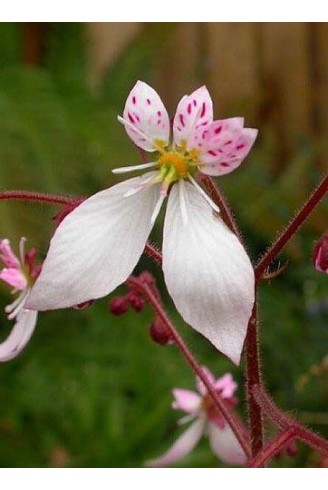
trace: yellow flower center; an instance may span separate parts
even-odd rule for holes
[[[186,178],[188,174],[188,164],[186,158],[180,154],[173,152],[166,152],[161,155],[158,161],[159,167],[165,167],[169,170],[170,169],[175,170],[176,178]]]

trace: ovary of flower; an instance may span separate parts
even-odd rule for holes
[[[170,138],[170,119],[158,94],[148,84],[138,81],[128,96],[122,116],[118,118],[129,136],[138,147],[152,154],[152,161],[135,166],[116,169],[116,173],[147,170],[145,175],[127,180],[89,198],[67,215],[55,232],[41,274],[32,290],[28,305],[31,309],[44,310],[68,307],[107,295],[128,278],[139,260],[164,200],[168,197],[163,240],[163,271],[168,290],[178,310],[186,322],[212,342],[214,346],[238,364],[254,299],[254,275],[252,265],[241,243],[220,218],[218,208],[194,179],[197,171],[212,175],[222,176],[237,168],[248,153],[256,138],[257,130],[243,127],[243,117],[213,121],[212,101],[206,88],[202,87],[180,100],[173,123],[173,139]]]
[[[214,406],[212,401],[203,383],[197,380],[197,392],[181,389],[174,389],[173,394],[174,400],[171,408],[184,411],[187,415],[180,420],[180,425],[189,422],[193,422],[185,432],[184,431],[168,451],[160,457],[147,463],[147,466],[157,467],[170,466],[186,456],[195,448],[202,435],[208,436],[211,448],[214,454],[225,463],[236,465],[243,465],[246,461],[246,456],[234,434],[223,417]],[[228,373],[216,380],[212,374],[207,368],[203,368],[204,373],[224,400],[227,406],[234,407],[237,402],[233,395],[238,385],[234,381],[232,375]]]
[[[11,249],[9,239],[0,239],[0,259],[3,263],[5,267],[0,272],[0,279],[13,288],[12,293],[18,295],[16,299],[9,305],[5,309],[9,320],[15,320],[15,324],[6,340],[0,343],[0,362],[11,360],[19,354],[27,344],[33,333],[36,325],[37,317],[37,311],[26,309],[25,305],[38,270],[34,265],[34,254],[25,254],[24,247],[26,238],[22,238],[20,242],[20,258],[17,258]]]

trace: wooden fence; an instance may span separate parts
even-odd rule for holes
[[[266,119],[274,122],[288,140],[297,133],[320,135],[328,134],[328,24],[324,23],[175,23],[158,63],[158,79],[156,83],[172,111],[180,96],[205,82],[214,96],[217,115],[222,114],[227,115],[234,107],[238,107],[242,104],[249,123],[253,124]],[[140,23],[88,23],[85,27],[92,40],[92,58],[91,76],[94,81],[101,77],[105,69],[140,32],[148,27]],[[136,77],[142,78],[142,73],[136,73]],[[161,29],[160,22],[157,29]]]

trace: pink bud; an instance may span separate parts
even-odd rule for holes
[[[316,244],[314,250],[313,255],[313,259],[315,267],[318,271],[328,274],[328,233],[325,233],[319,240]]]
[[[126,313],[129,307],[129,300],[125,297],[114,297],[109,303],[109,309],[111,313],[118,316],[123,314]]]
[[[149,330],[150,336],[154,342],[155,342],[163,346],[168,345],[174,343],[174,340],[170,332],[159,317],[156,317],[152,323]]]
[[[131,305],[134,310],[138,313],[142,311],[145,305],[145,301],[144,300],[140,295],[135,293],[136,292],[131,292],[129,296],[129,300]]]

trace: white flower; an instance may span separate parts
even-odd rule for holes
[[[170,143],[170,121],[166,110],[158,94],[148,85],[139,81],[129,94],[121,121],[133,142],[144,150],[155,154],[153,161],[145,164],[117,169],[116,173],[147,169],[153,169],[141,177],[133,178],[98,193],[85,201],[66,217],[56,231],[41,273],[32,291],[28,304],[31,309],[44,310],[68,307],[107,295],[128,278],[139,260],[165,197],[169,196],[164,226],[163,251],[163,270],[168,290],[184,320],[210,340],[217,348],[235,362],[239,362],[248,322],[254,301],[254,277],[252,265],[238,238],[232,233],[218,215],[219,209],[194,180],[196,170],[212,175],[224,175],[238,167],[249,151],[257,135],[257,130],[243,128],[243,118],[234,118],[213,122],[212,101],[206,88],[202,87],[180,101],[173,123],[173,141]]]
[[[197,380],[197,387],[198,393],[188,390],[175,388],[173,391],[174,400],[172,404],[172,408],[184,411],[187,415],[180,420],[180,425],[190,422],[193,423],[180,436],[173,444],[166,453],[159,457],[148,462],[146,466],[157,467],[170,466],[188,455],[196,446],[203,435],[208,436],[211,449],[218,458],[227,463],[233,465],[243,465],[246,461],[246,456],[235,435],[219,411],[215,408],[211,399],[203,383]],[[231,374],[227,373],[216,380],[213,375],[207,368],[203,368],[204,373],[225,402],[230,411],[238,403],[234,397],[234,393],[237,387]]]
[[[26,302],[30,293],[31,287],[39,270],[34,264],[35,254],[33,250],[26,254],[24,250],[25,238],[20,239],[20,259],[18,259],[11,249],[9,239],[0,239],[0,259],[5,266],[0,272],[0,279],[9,285],[13,288],[13,294],[18,293],[18,297],[10,305],[6,306],[5,311],[8,315],[9,320],[15,319],[15,324],[8,337],[0,345],[0,362],[8,361],[14,358],[22,351],[29,341],[34,331],[36,325],[38,312],[26,308]]]

